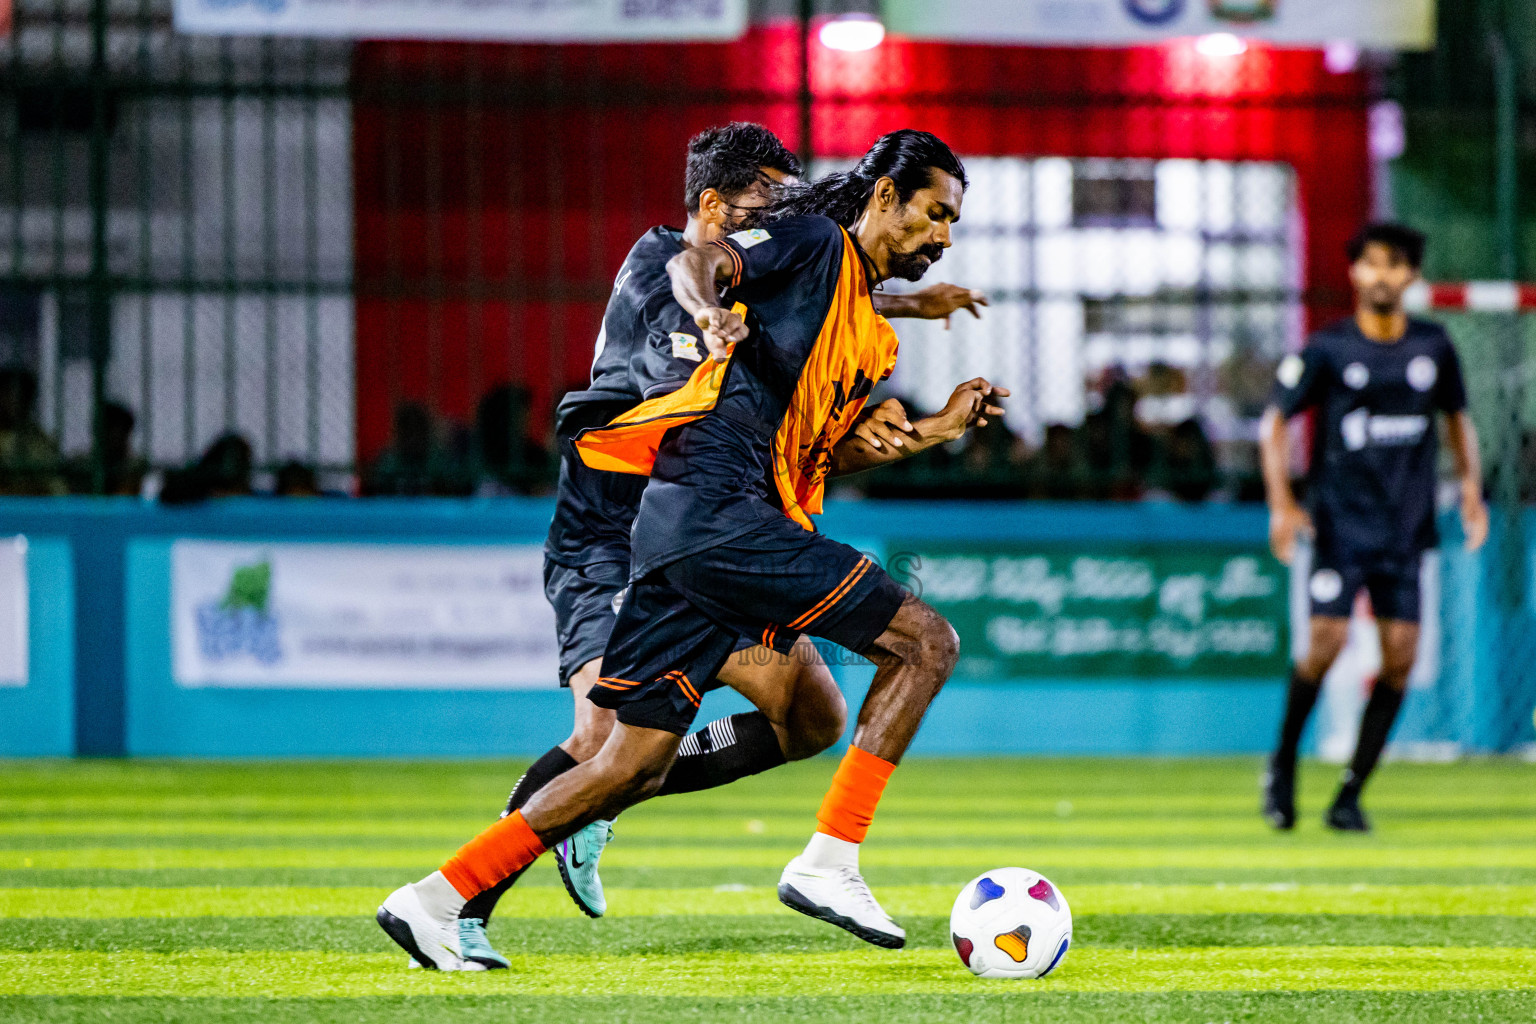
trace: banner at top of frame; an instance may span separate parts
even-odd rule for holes
[[[269,35],[356,38],[556,42],[633,42],[737,39],[746,30],[747,0],[175,0],[175,21],[178,31],[197,34],[228,35]]]
[[[1170,38],[1228,33],[1288,46],[1313,47],[1346,40],[1371,48],[1412,50],[1433,48],[1435,37],[1435,0],[943,0],[883,0],[888,29],[911,37],[985,43],[1121,46],[1153,43]]]

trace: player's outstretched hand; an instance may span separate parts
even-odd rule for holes
[[[733,311],[719,307],[705,307],[693,317],[703,333],[703,339],[714,362],[725,362],[731,345],[748,337],[748,330],[742,317]]]
[[[950,327],[951,315],[962,310],[968,311],[976,318],[980,318],[979,307],[989,305],[985,292],[948,283],[939,283],[913,293],[911,297],[915,304],[918,318],[929,319],[943,319],[946,330]]]
[[[941,440],[947,441],[957,439],[973,426],[985,426],[988,421],[987,417],[1000,417],[1004,411],[999,401],[1010,396],[1011,392],[1006,388],[995,386],[984,378],[977,377],[956,387],[945,407],[933,418],[939,422]]]
[[[1270,547],[1275,556],[1282,564],[1290,565],[1294,556],[1298,533],[1312,534],[1313,528],[1310,516],[1306,510],[1293,501],[1288,504],[1273,508],[1270,515]]]
[[[887,447],[899,451],[907,446],[907,442],[903,437],[903,433],[918,437],[904,409],[898,399],[890,398],[874,407],[855,424],[851,435],[879,451]]]
[[[1487,508],[1480,494],[1474,491],[1463,491],[1460,512],[1465,537],[1464,546],[1468,552],[1478,550],[1486,541],[1489,531],[1489,518]]]

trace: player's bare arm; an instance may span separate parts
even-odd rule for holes
[[[717,246],[687,248],[668,262],[667,271],[672,283],[674,298],[700,327],[707,348],[715,362],[722,362],[726,359],[730,345],[745,339],[749,331],[740,315],[720,306],[719,288],[730,281],[732,270],[731,257],[726,250]]]
[[[882,293],[872,296],[876,310],[888,319],[905,318],[943,320],[948,330],[952,315],[964,309],[979,319],[981,315],[978,307],[987,306],[989,302],[984,292],[949,283],[939,283],[916,292],[898,295]]]
[[[858,422],[848,436],[833,451],[832,475],[842,475],[856,473],[914,455],[936,445],[959,439],[973,427],[986,425],[989,417],[1002,416],[1004,409],[997,402],[1009,396],[1010,391],[978,377],[957,386],[943,410],[937,414],[911,423],[898,399],[889,399],[877,406]]]
[[[1270,513],[1270,547],[1276,558],[1283,564],[1289,565],[1294,556],[1298,532],[1311,533],[1312,525],[1308,512],[1296,501],[1290,479],[1290,451],[1287,421],[1278,408],[1272,406],[1266,410],[1260,424],[1260,454],[1266,498]]]
[[[1478,550],[1487,539],[1489,528],[1488,512],[1483,499],[1483,482],[1480,455],[1476,429],[1469,414],[1464,410],[1448,415],[1446,425],[1446,435],[1456,469],[1460,487],[1460,514],[1465,536],[1465,548],[1469,551]]]

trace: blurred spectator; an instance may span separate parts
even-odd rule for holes
[[[136,422],[135,414],[121,403],[109,402],[102,407],[102,449],[101,466],[104,495],[139,496],[149,466],[143,459],[133,455],[131,441]],[[96,461],[90,454],[71,460],[67,470],[71,492],[79,494],[96,494]]]
[[[1028,451],[1025,442],[1012,433],[1001,418],[991,418],[986,425],[973,428],[966,438],[965,446],[960,455],[958,479],[950,482],[947,488],[948,496],[978,499],[1002,499],[1024,497],[1026,490],[1025,468],[1028,460]]]
[[[35,409],[38,392],[37,378],[28,368],[14,367],[0,370],[0,495],[60,495],[68,492],[62,473],[57,445],[35,421]]]
[[[274,497],[317,497],[321,495],[317,482],[316,474],[313,468],[297,460],[291,460],[280,466],[275,475]]]
[[[226,433],[218,438],[195,464],[184,469],[167,473],[160,494],[160,501],[165,504],[184,504],[216,497],[246,496],[252,494],[251,481],[253,454],[250,443],[236,433]]]
[[[1080,451],[1076,432],[1066,424],[1057,423],[1046,426],[1043,445],[1030,459],[1025,468],[1025,484],[1027,496],[1034,499],[1049,500],[1068,500],[1085,497],[1089,489],[1086,474],[1086,467]]]
[[[1089,397],[1097,408],[1086,416],[1082,429],[1083,453],[1091,482],[1084,497],[1114,500],[1135,500],[1141,496],[1146,472],[1151,461],[1152,440],[1138,423],[1135,413],[1138,395],[1119,367],[1105,371],[1099,392]]]
[[[363,476],[362,489],[364,495],[410,497],[436,495],[442,496],[467,494],[469,489],[461,466],[438,441],[431,414],[421,403],[408,402],[397,406],[395,413],[393,445],[382,452]]]
[[[1217,482],[1217,468],[1214,450],[1198,420],[1190,418],[1175,426],[1162,440],[1160,458],[1156,459],[1161,470],[1159,483],[1176,497],[1186,501],[1201,501],[1210,495]]]
[[[507,493],[526,494],[547,493],[553,485],[555,465],[546,448],[528,436],[531,395],[527,388],[506,384],[492,389],[480,401],[476,415],[474,440],[478,483],[482,493]]]

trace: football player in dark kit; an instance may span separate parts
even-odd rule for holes
[[[589,389],[568,393],[558,406],[556,430],[562,451],[556,509],[545,547],[545,591],[556,612],[561,684],[573,691],[575,719],[572,735],[537,759],[512,790],[503,814],[514,812],[547,782],[597,754],[614,725],[614,713],[585,698],[594,685],[630,570],[630,533],[647,479],[588,468],[571,449],[571,438],[683,385],[708,356],[700,328],[674,301],[665,264],[687,246],[705,245],[745,226],[801,169],[797,159],[765,126],[742,122],[708,129],[690,140],[685,175],[686,229],[652,228],[636,242],[619,271],[597,341]],[[843,698],[809,638],[801,641],[788,657],[770,657],[745,638],[720,675],[760,709],[714,721],[685,739],[661,793],[684,793],[717,786],[822,751],[841,735],[847,718]],[[607,907],[598,871],[600,855],[613,834],[610,820],[593,822],[554,848],[558,869],[572,899],[588,916],[603,916]],[[456,937],[461,960],[470,967],[505,968],[508,963],[490,944],[485,927],[499,899],[520,876],[514,874],[464,904]],[[936,319],[986,303],[983,294],[946,283],[903,296],[878,296],[884,315]],[[860,423],[849,443],[911,445],[894,426],[905,417],[885,406]],[[964,400],[918,425],[946,440],[965,426]]]
[[[1262,464],[1270,513],[1270,544],[1277,558],[1289,565],[1299,532],[1312,533],[1315,553],[1308,588],[1311,601],[1309,653],[1293,667],[1279,741],[1264,781],[1263,815],[1279,830],[1294,827],[1297,746],[1324,676],[1345,643],[1352,604],[1362,587],[1369,593],[1381,642],[1382,665],[1362,718],[1356,750],[1324,822],[1337,831],[1367,831],[1370,827],[1360,807],[1360,794],[1383,749],[1404,696],[1419,637],[1421,556],[1438,542],[1435,523],[1437,413],[1445,414],[1447,436],[1460,485],[1460,512],[1468,550],[1477,549],[1488,536],[1476,433],[1468,412],[1460,363],[1448,335],[1439,325],[1407,317],[1402,302],[1404,292],[1417,278],[1426,242],[1422,234],[1399,225],[1379,224],[1366,227],[1350,244],[1350,276],[1356,295],[1355,315],[1316,332],[1301,353],[1281,361],[1270,407],[1261,425]],[[1287,419],[1305,410],[1316,410],[1308,484],[1310,513],[1296,502],[1290,485]]]
[[[963,168],[948,147],[929,133],[901,130],[879,139],[854,170],[797,188],[788,212],[825,211],[828,215],[788,216],[677,254],[667,265],[675,298],[701,332],[709,357],[683,386],[574,439],[586,467],[650,475],[632,535],[632,576],[590,697],[618,719],[598,755],[554,779],[523,805],[464,845],[441,869],[392,893],[378,913],[380,924],[424,966],[454,966],[452,927],[464,905],[596,818],[609,817],[661,790],[694,719],[702,691],[721,684],[720,671],[745,635],[782,654],[792,650],[803,633],[828,639],[875,661],[876,672],[850,748],[822,805],[816,835],[780,878],[780,900],[881,946],[900,947],[906,936],[873,898],[858,869],[858,851],[886,782],[955,664],[959,646],[950,624],[857,551],[816,532],[809,516],[819,512],[828,472],[852,472],[900,457],[899,444],[844,445],[874,382],[888,376],[896,358],[896,335],[872,305],[871,289],[893,275],[916,280],[947,248],[966,185]],[[964,409],[966,427],[1002,413],[992,402],[1008,393],[979,379],[957,388],[952,403]],[[919,445],[928,441],[908,423],[897,423]]]

